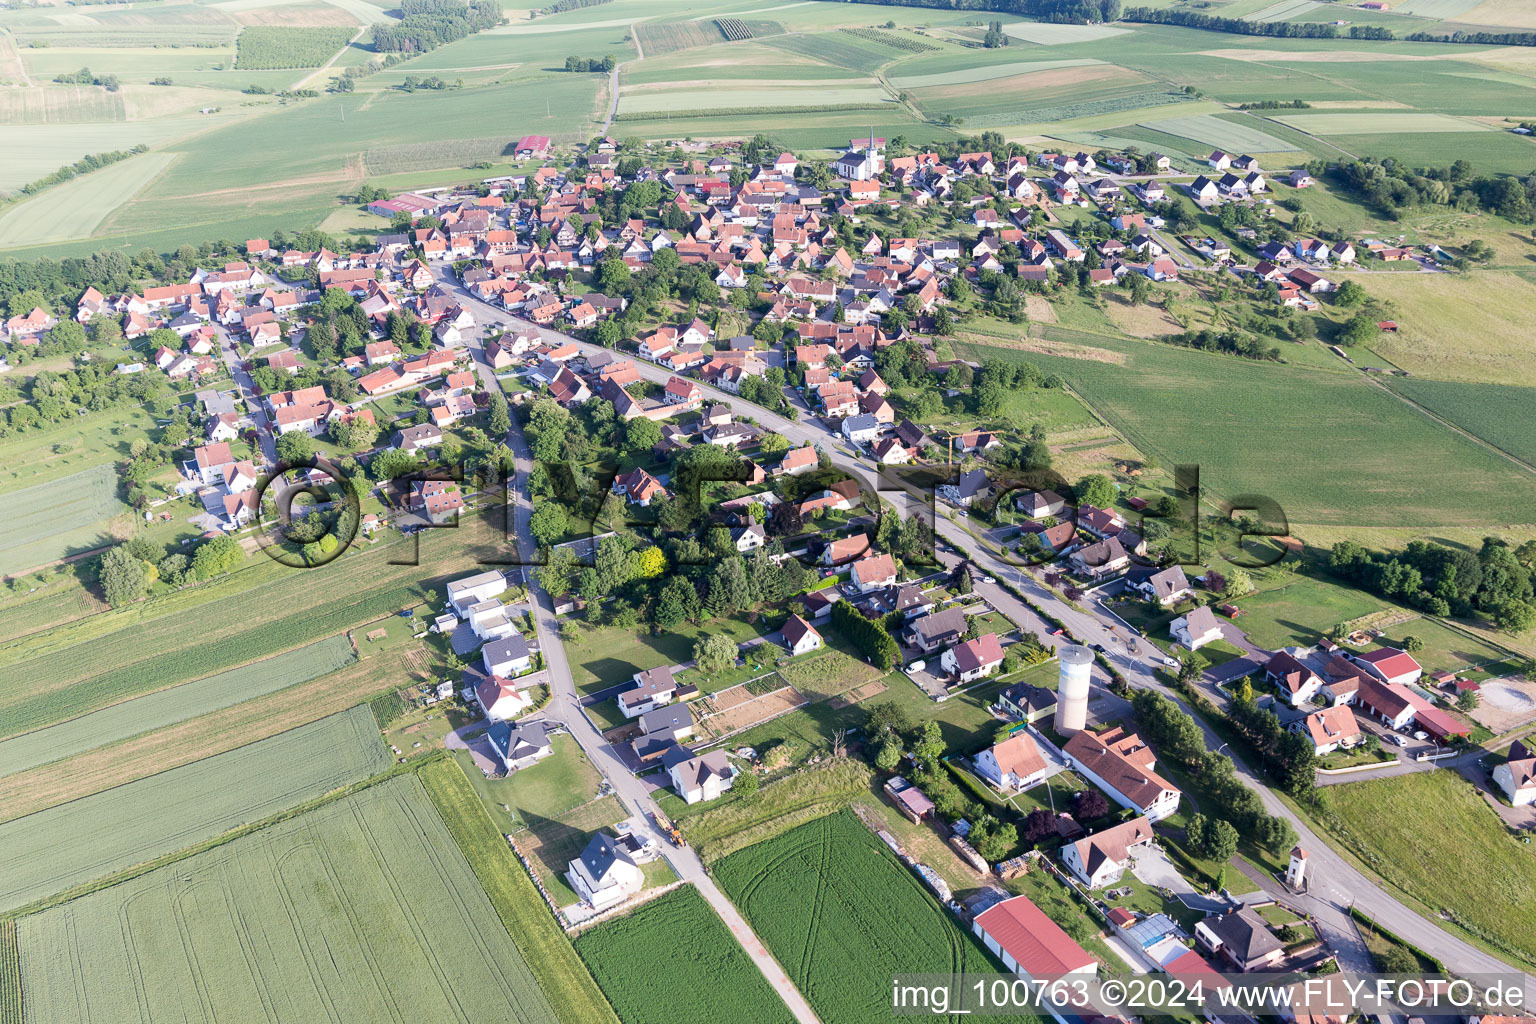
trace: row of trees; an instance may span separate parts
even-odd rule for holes
[[[87,155],[73,163],[63,166],[47,175],[24,185],[20,190],[24,194],[33,194],[44,189],[124,160],[132,156],[147,152],[148,147],[141,143],[128,150],[117,150]]]
[[[466,3],[459,0],[403,0],[401,7],[403,18],[396,24],[374,24],[372,31],[373,46],[377,52],[423,53],[443,44],[455,41],[496,25],[502,18],[502,8],[498,0],[470,0]]]
[[[868,619],[846,600],[839,600],[832,608],[831,623],[845,638],[864,654],[871,663],[882,670],[889,670],[900,660],[900,649],[884,622]]]
[[[164,548],[141,533],[103,553],[99,565],[99,580],[104,599],[115,608],[144,597],[151,585],[158,579],[177,587],[190,583],[203,581],[234,570],[244,561],[244,554],[238,542],[227,536],[220,536],[201,542],[190,557],[182,552],[167,554]]]
[[[617,61],[614,55],[610,54],[600,58],[584,58],[576,56],[567,56],[564,65],[564,71],[577,73],[590,72],[610,73],[616,67]]]
[[[1337,542],[1330,551],[1327,566],[1333,574],[1382,596],[1405,602],[1432,615],[1469,618],[1479,613],[1489,616],[1499,628],[1516,634],[1536,626],[1536,541],[1527,541],[1514,548],[1502,538],[1486,537],[1477,553],[1425,541],[1412,541],[1400,552],[1374,552],[1350,540]]]

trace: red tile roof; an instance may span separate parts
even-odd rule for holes
[[[1019,965],[1019,969],[1033,977],[1060,975],[1094,965],[1097,961],[1025,896],[1017,896],[994,905],[978,916],[975,921]]]

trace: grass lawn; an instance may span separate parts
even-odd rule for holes
[[[1362,591],[1326,580],[1297,577],[1295,582],[1240,598],[1233,603],[1244,612],[1236,622],[1256,645],[1271,650],[1290,645],[1309,645],[1315,643],[1334,626],[1383,609],[1385,605],[1380,599]]]
[[[1420,618],[1397,624],[1385,629],[1385,644],[1401,647],[1402,638],[1412,635],[1423,641],[1424,647],[1413,656],[1429,672],[1444,669],[1480,679],[1517,671],[1511,655],[1474,636],[1434,619]]]
[[[601,776],[570,735],[558,735],[552,738],[553,755],[504,779],[488,779],[475,767],[466,752],[456,751],[455,756],[499,829],[504,832],[534,828],[592,800],[597,794]]]
[[[1327,811],[1318,816],[1331,837],[1398,890],[1510,956],[1516,957],[1527,967],[1536,963],[1536,939],[1528,925],[1536,913],[1536,854],[1511,838],[1502,822],[1473,787],[1455,773],[1441,771],[1343,785],[1326,789]]]
[[[584,693],[603,689],[626,681],[639,671],[663,665],[684,663],[693,660],[693,644],[704,635],[723,633],[740,642],[761,634],[755,626],[734,618],[711,619],[701,626],[686,625],[654,635],[643,629],[626,629],[614,627],[576,627],[580,630],[570,638],[562,634],[577,690]]]

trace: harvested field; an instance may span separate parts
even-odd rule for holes
[[[121,92],[112,93],[94,86],[80,85],[51,85],[27,88],[8,88],[0,91],[0,124],[121,121],[126,118],[124,97]]]
[[[1028,293],[1025,297],[1026,312],[1031,322],[1048,323],[1056,323],[1058,319],[1053,305],[1043,296]]]
[[[409,775],[385,782],[178,863],[23,920],[18,929],[29,1018],[54,1024],[147,1024],[173,1019],[226,1024],[305,1024],[325,1020],[555,1023],[557,1015],[417,779]]]
[[[661,113],[678,113],[701,109],[718,110],[737,110],[755,108],[781,108],[801,106],[819,108],[829,106],[874,106],[893,102],[892,97],[880,86],[817,86],[809,88],[724,88],[717,85],[706,94],[693,90],[625,92],[621,100],[621,111],[626,115]]]
[[[1242,16],[1241,20],[1250,22],[1283,21],[1312,12],[1322,6],[1317,0],[1281,0],[1254,12]]]
[[[1199,51],[1198,56],[1214,57],[1249,63],[1369,63],[1415,61],[1443,61],[1444,57],[1437,55],[1386,53],[1379,51],[1336,50],[1305,51],[1246,49],[1233,48]]]
[[[0,825],[0,843],[14,859],[0,885],[0,910],[10,910],[218,836],[225,831],[297,805],[380,771],[389,763],[371,713],[363,706],[245,747]]]
[[[133,699],[72,720],[0,742],[0,776],[9,775],[277,691],[341,669],[355,660],[350,642],[343,634],[323,641],[235,669]]]
[[[1441,20],[1461,19],[1457,17],[1476,7],[1480,0],[1403,0],[1392,8],[1395,13],[1411,15],[1423,18]],[[1527,24],[1531,23],[1532,19],[1528,15]]]
[[[726,36],[718,25],[713,22],[682,21],[678,22],[644,22],[634,25],[635,36],[647,58],[663,55],[690,48],[715,45],[726,41]]]
[[[1071,58],[1058,60],[1040,61],[1027,61],[1004,64],[990,65],[931,74],[892,77],[892,84],[901,89],[914,89],[986,82],[1061,68],[1094,65],[1104,63],[1096,58]]]
[[[1107,308],[1109,319],[1122,331],[1129,336],[1141,338],[1156,338],[1180,333],[1184,328],[1160,307],[1148,305],[1133,306],[1124,298],[1112,295],[1108,297]]]
[[[1397,333],[1384,336],[1372,346],[1395,364],[1419,377],[1528,386],[1536,384],[1536,362],[1530,358],[1529,324],[1536,307],[1536,286],[1524,277],[1505,272],[1485,271],[1476,276],[1376,274],[1363,282],[1371,296],[1392,301],[1400,327]],[[1499,302],[1485,301],[1489,293],[1499,295]],[[1413,396],[1416,384],[1402,390]]]
[[[1015,38],[1042,45],[1056,45],[1094,42],[1120,35],[1130,33],[1130,29],[1101,25],[1079,25],[1036,22],[1013,22],[1004,24],[1003,29],[1006,34]]]
[[[1022,338],[1006,342],[990,336],[968,336],[961,334],[960,338],[965,341],[990,347],[1010,349],[1116,365],[1122,365],[1127,361],[1124,354],[1110,350],[1046,339]]]
[[[1484,0],[1469,9],[1457,20],[1465,24],[1474,25],[1513,28],[1536,28],[1536,14],[1524,0]]]

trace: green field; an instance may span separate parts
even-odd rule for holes
[[[158,1024],[171,1019],[225,1024],[308,1024],[321,1020],[544,1024],[558,1018],[417,779],[398,777],[182,861],[20,921],[19,940],[28,1018],[53,1024]]]
[[[1057,373],[1137,447],[1168,463],[1198,463],[1206,496],[1264,493],[1280,503],[1292,523],[1349,526],[1484,526],[1522,521],[1536,491],[1525,472],[1457,435],[1356,375],[1205,354],[1160,345],[1093,339],[1086,347],[1105,349],[1123,364],[961,344],[955,348],[970,358],[1022,359]],[[1324,467],[1345,465],[1349,472],[1333,473]]]
[[[913,89],[983,82],[1017,75],[1068,67],[1100,65],[1104,62],[1094,58],[1069,58],[1067,59],[1017,62],[979,66],[929,74],[916,74],[892,78],[892,83],[900,89]]]
[[[1236,153],[1281,152],[1294,149],[1294,146],[1266,133],[1258,128],[1233,123],[1217,115],[1203,114],[1160,119],[1141,123],[1142,127],[1199,142],[1203,144]]]
[[[0,910],[11,910],[212,838],[376,773],[390,763],[370,710],[361,706],[258,742],[0,825],[0,847],[7,849],[11,864],[0,882]]]
[[[458,765],[454,761],[442,760],[423,766],[418,774],[442,819],[541,986],[561,1024],[619,1024],[616,1015],[547,908],[526,869],[519,863]]]
[[[1257,646],[1271,650],[1293,645],[1308,646],[1313,645],[1335,626],[1381,610],[1386,607],[1380,599],[1357,589],[1327,580],[1304,579],[1245,597],[1233,602],[1244,612],[1237,623]]]
[[[861,105],[874,106],[894,102],[890,94],[877,85],[815,86],[804,88],[768,87],[754,88],[719,87],[704,93],[694,90],[626,93],[621,100],[620,110],[625,116],[649,113],[679,112],[703,109],[713,110],[747,108],[847,106]]]
[[[715,865],[715,876],[822,1019],[847,1024],[890,1020],[890,976],[905,973],[995,973],[1000,969],[987,952],[851,812],[846,809],[730,855]],[[1031,1022],[1034,1018],[1016,1015],[1000,1019]]]
[[[125,509],[117,497],[117,476],[115,467],[107,463],[48,483],[0,494],[0,517],[8,524],[7,535],[0,547],[0,572],[13,572],[56,560],[72,553],[92,549],[110,541],[107,522]]]
[[[0,189],[14,189],[46,175],[91,153],[129,149],[140,143],[152,146],[230,121],[227,116],[222,114],[196,118],[170,118],[139,122],[97,122],[70,124],[0,124],[0,150],[8,155],[0,167]]]
[[[808,34],[794,34],[766,39],[764,44],[843,68],[861,72],[872,72],[896,58],[903,52],[842,31]]]
[[[1322,5],[1315,0],[1280,0],[1254,12],[1242,15],[1242,21],[1280,21],[1311,13]]]
[[[752,1021],[756,1024],[790,1024],[794,1018],[726,927],[694,887],[687,884],[623,916],[582,933],[574,945],[626,1024],[714,1024],[721,1021]]]
[[[296,570],[260,557],[232,576],[107,613],[86,617],[49,633],[0,642],[0,722],[10,735],[65,721],[136,696],[209,675],[330,636],[421,602],[442,582],[436,572],[448,573],[475,564],[477,538],[463,532],[471,523],[461,523],[456,537],[423,540],[421,566],[387,564],[396,554],[387,545],[346,556],[317,570]]]
[[[1481,794],[1455,772],[1438,771],[1329,787],[1323,821],[1335,840],[1351,851],[1386,881],[1434,912],[1443,911],[1450,919],[1528,965],[1536,963],[1536,937],[1528,925],[1536,911],[1536,854],[1510,837],[1500,819],[1484,802]]]
[[[350,640],[339,635],[311,645],[215,675],[138,697],[54,726],[0,741],[0,777],[204,714],[325,675],[355,661]]]
[[[1536,388],[1494,384],[1441,381],[1417,378],[1391,378],[1388,383],[1391,388],[1446,420],[1529,463],[1536,463],[1536,421],[1530,413],[1536,408]]]
[[[150,151],[49,189],[0,215],[0,248],[30,245],[88,237],[116,208],[128,201],[176,159],[175,154]]]
[[[1464,133],[1491,129],[1474,121],[1442,114],[1426,113],[1373,112],[1369,113],[1325,113],[1277,116],[1270,119],[1310,134],[1322,136],[1421,133]]]

